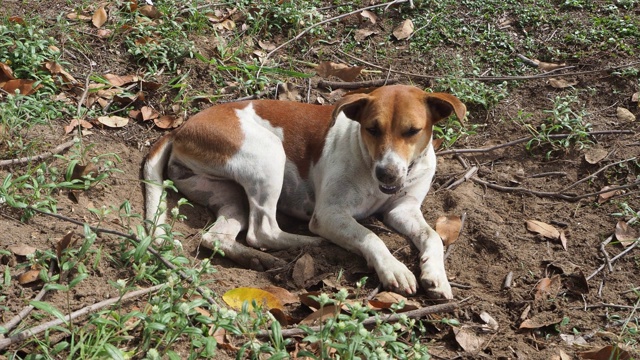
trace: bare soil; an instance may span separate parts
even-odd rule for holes
[[[640,116],[637,104],[630,101],[631,94],[637,91],[637,83],[605,73],[578,75],[579,87],[595,89],[588,96],[581,94],[594,130],[634,130],[635,134],[593,135],[591,148],[605,149],[607,156],[596,164],[590,164],[584,159],[588,149],[570,149],[545,158],[546,148],[527,152],[523,144],[488,152],[439,156],[437,172],[433,186],[422,207],[425,218],[432,226],[439,216],[467,214],[461,236],[449,250],[446,266],[449,279],[457,285],[454,289],[455,300],[462,301],[456,313],[434,316],[425,339],[434,358],[550,359],[562,350],[573,357],[580,351],[615,343],[621,328],[613,319],[626,319],[632,312],[627,308],[601,306],[607,304],[634,306],[639,297],[629,290],[640,285],[640,254],[634,250],[591,278],[585,280],[606,262],[599,245],[612,234],[618,221],[631,219],[611,215],[621,212],[620,204],[624,202],[640,211],[640,199],[637,187],[625,190],[601,204],[595,195],[576,201],[515,191],[519,187],[539,192],[554,193],[610,164],[640,154],[638,122],[622,122],[616,116],[616,106],[627,107]],[[273,254],[288,261],[288,267],[269,272],[260,272],[242,268],[222,258],[214,258],[220,269],[213,277],[217,294],[241,286],[262,287],[275,284],[299,294],[311,290],[332,290],[331,283],[350,288],[363,276],[368,276],[367,292],[378,286],[376,275],[368,269],[364,260],[330,244],[319,247]],[[135,212],[143,212],[142,184],[139,180],[140,165],[149,145],[165,132],[148,123],[135,122],[121,129],[94,128],[88,138],[93,145],[92,154],[116,153],[121,159],[118,168],[124,171],[74,198],[65,192],[57,193],[58,213],[93,224],[98,220],[87,208],[116,207],[127,199]],[[567,91],[551,87],[545,78],[519,82],[507,98],[489,110],[470,105],[468,123],[480,125],[477,134],[464,138],[455,144],[456,149],[480,148],[503,143],[531,135],[522,125],[511,120],[523,109],[534,114],[530,124],[538,127],[546,115],[541,111],[552,107],[550,99]],[[40,249],[52,249],[56,241],[70,230],[81,232],[81,228],[63,221],[38,215],[24,223],[17,212],[2,206],[0,221],[2,250],[17,244],[27,244]],[[62,309],[73,311],[117,294],[109,282],[134,276],[133,270],[119,267],[104,256],[97,271],[75,288],[69,300],[64,293],[52,292],[43,299]],[[199,247],[201,229],[213,218],[206,209],[196,206],[183,208],[188,220],[178,224],[186,254],[196,262],[211,255],[211,251]],[[628,163],[623,166],[612,167],[567,191],[577,195],[594,193],[608,186],[632,184],[639,174],[638,164]],[[13,285],[7,295],[2,321],[8,320],[20,311],[40,290],[41,284],[21,287],[14,278],[22,271],[14,266],[25,259],[13,257],[4,259],[3,264],[10,267]],[[128,74],[136,72],[136,65],[97,40],[90,57],[95,60],[94,74]],[[374,217],[366,223],[381,237],[396,256],[419,273],[417,251],[402,237],[384,228]],[[480,349],[472,353],[463,351],[451,328],[437,322],[441,317],[456,318],[484,342]],[[215,70],[196,60],[187,60],[186,65],[192,72],[190,87],[204,93],[214,91],[210,75]],[[294,261],[305,253],[313,255],[316,276],[301,289],[291,279]],[[557,240],[547,239],[526,230],[525,220],[538,220],[555,226],[566,233],[567,249]],[[398,58],[386,59],[396,71],[423,72],[410,60],[418,56],[407,51],[395,51]],[[478,167],[477,179],[504,187],[501,191],[470,180],[452,189],[445,189],[450,180],[461,178],[467,171],[464,164]],[[71,65],[68,70],[80,79],[89,73],[83,57],[65,58]],[[55,6],[42,4],[34,5],[53,20],[61,12],[68,12],[64,1],[53,1]],[[55,136],[47,136],[53,147],[67,140],[63,127],[70,119],[60,119],[52,127]],[[318,44],[313,52],[301,56],[304,61],[319,61],[317,54],[327,54],[330,61],[336,45]],[[104,235],[95,243],[107,254],[119,252],[117,239]],[[489,313],[499,324],[498,332],[482,332],[481,312]],[[214,52],[207,36],[193,36],[201,53]],[[427,87],[433,85],[429,80],[398,76],[401,82]],[[310,100],[328,94],[328,90],[315,87],[318,78],[312,78]],[[114,214],[99,225],[124,231]],[[162,90],[147,97],[147,104],[153,105],[172,90]],[[555,283],[546,294],[537,290],[543,278],[551,278]],[[585,345],[571,345],[564,334],[584,337]],[[623,247],[615,242],[605,247],[611,257],[621,252]],[[519,329],[526,318],[544,324],[530,329]],[[600,67],[607,67],[614,59],[590,59]],[[431,303],[422,293],[413,298],[425,306]],[[506,276],[512,272],[513,279],[509,288],[503,287]],[[0,169],[3,178],[8,172],[20,172],[22,168]],[[27,327],[39,322],[30,317],[20,326]],[[11,9],[17,15],[29,15],[15,5]],[[286,226],[297,229],[301,226],[285,219]],[[307,82],[293,79],[302,88],[306,92]],[[378,58],[361,56],[365,60],[379,64]],[[52,165],[65,166],[61,160],[50,160]],[[157,80],[166,81],[169,77],[162,75]],[[375,73],[364,79],[378,78]]]

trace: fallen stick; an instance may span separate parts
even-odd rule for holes
[[[320,87],[338,89],[336,88],[349,89],[357,89],[371,87],[378,87],[398,83],[398,79],[382,79],[378,80],[365,81],[353,82],[343,82],[320,80],[316,86]]]
[[[436,152],[436,155],[463,154],[468,153],[485,153],[497,150],[506,147],[517,145],[534,139],[535,137],[530,137],[522,138],[505,143],[485,148],[467,149],[453,149]],[[586,133],[589,135],[600,135],[623,134],[633,134],[636,132],[629,130],[604,130],[602,131],[593,131]],[[553,134],[548,136],[550,139],[565,138],[570,136],[573,134]]]
[[[33,156],[14,159],[0,160],[0,167],[23,164],[33,161],[40,161],[62,152],[74,145],[76,141],[75,138],[58,146],[50,151],[45,152],[41,154]]]
[[[588,281],[591,279],[601,271],[607,266],[609,267],[610,271],[613,271],[612,266],[613,262],[614,262],[637,246],[640,241],[639,237],[634,243],[625,249],[620,253],[614,257],[610,259],[608,257],[608,253],[604,252],[607,255],[605,264],[602,265],[590,275],[585,279]],[[613,234],[605,240],[601,245],[601,249],[612,240],[614,235]],[[627,225],[631,225],[637,221],[639,217],[635,217],[627,221]]]
[[[439,313],[448,313],[453,311],[459,307],[458,303],[446,303],[444,304],[439,304],[418,309],[396,314],[392,314],[385,316],[372,316],[366,319],[361,323],[365,326],[374,325],[379,321],[384,322],[391,323],[399,321],[402,316],[405,316],[409,318],[420,318],[430,314]],[[282,330],[282,337],[288,337],[297,336],[306,334],[306,331],[297,327],[295,328]],[[267,330],[262,330],[257,333],[256,336],[262,338],[270,338],[271,332]],[[311,331],[320,331],[324,325],[317,326],[311,326],[307,328]]]
[[[191,284],[193,283],[193,279],[169,261],[163,257],[160,253],[150,246],[146,249],[167,267],[172,270],[176,271],[179,276],[185,281]],[[113,230],[96,227],[87,224],[90,229],[95,232],[109,234],[119,236],[130,240],[137,244],[141,241],[134,235],[127,234]],[[77,225],[84,226],[85,223],[65,216],[44,211],[29,206],[27,208],[38,213],[60,219]],[[202,287],[197,286],[196,291],[211,304],[219,306],[217,302],[210,296],[207,293]]]
[[[495,184],[480,179],[475,176],[470,179],[474,182],[496,190],[507,192],[524,193],[541,197],[558,198],[564,200],[574,202],[586,198],[595,196],[612,191],[627,189],[640,185],[640,180],[633,183],[609,188],[608,189],[581,195],[568,195],[557,192],[547,192],[531,190],[526,188],[518,187],[508,187]]]
[[[0,339],[0,351],[13,344],[24,340],[37,334],[53,327],[65,324],[77,318],[91,313],[121,301],[125,301],[139,296],[154,292],[161,288],[165,284],[161,284],[152,287],[131,292],[119,297],[114,297],[86,307],[71,313],[64,318],[64,322],[62,319],[56,319],[36,326],[4,339]]]

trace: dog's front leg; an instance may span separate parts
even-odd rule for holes
[[[443,244],[440,237],[428,224],[424,218],[420,210],[420,204],[414,197],[406,196],[393,205],[391,209],[384,214],[384,223],[395,230],[411,239],[419,251],[420,257],[421,276],[420,280],[421,284],[430,296],[437,298],[453,299],[452,291],[445,272],[444,261]]]
[[[382,240],[372,232],[360,224],[349,214],[339,207],[329,207],[315,212],[310,222],[310,230],[315,233],[350,251],[363,256],[369,266],[375,269],[380,280],[385,288],[408,294],[415,294],[417,289],[417,280],[412,272],[392,255]]]

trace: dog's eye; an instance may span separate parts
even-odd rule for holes
[[[410,128],[409,130],[405,131],[402,135],[405,137],[411,137],[417,134],[422,130],[418,128]]]
[[[375,137],[377,137],[381,135],[381,131],[380,130],[377,126],[374,126],[366,128],[366,131],[371,135]]]

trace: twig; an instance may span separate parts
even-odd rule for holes
[[[58,146],[52,150],[43,153],[35,156],[19,158],[15,159],[4,160],[0,160],[0,167],[22,164],[34,161],[38,161],[46,159],[54,155],[62,152],[74,145],[76,141],[75,137],[74,139],[68,141]]]
[[[558,171],[554,171],[550,172],[546,172],[529,175],[528,178],[537,178],[551,176],[566,176],[567,174],[566,172]]]
[[[420,318],[430,314],[439,313],[446,313],[451,312],[458,308],[459,303],[444,303],[418,309],[397,314],[391,314],[387,316],[372,316],[364,320],[362,323],[364,326],[375,325],[378,321],[390,323],[399,321],[401,317],[416,318]],[[294,328],[282,330],[282,337],[291,337],[305,334],[307,331],[297,327]],[[263,330],[256,334],[257,337],[263,338],[267,338],[271,335],[271,331]],[[320,331],[323,326],[313,326],[306,328],[310,331]]]
[[[303,30],[294,37],[281,44],[271,51],[267,53],[260,67],[257,72],[256,77],[258,77],[267,59],[268,59],[276,52],[293,42],[298,40],[304,35],[314,28],[325,24],[331,22],[359,13],[363,11],[392,5],[397,4],[408,2],[410,0],[394,0],[389,2],[373,5],[355,10],[348,13],[342,14],[319,22],[311,25]]]
[[[392,84],[398,83],[398,79],[379,79],[381,80],[376,80],[353,82],[343,82],[320,80],[316,86],[320,87],[338,89],[336,88],[349,89],[357,89],[371,87],[377,87]]]
[[[452,149],[448,150],[440,151],[435,154],[439,155],[459,154],[470,153],[485,153],[497,150],[502,148],[516,145],[535,139],[535,137],[530,137],[522,138],[505,143],[485,148],[467,149]],[[604,130],[602,131],[593,131],[586,133],[589,135],[600,135],[623,134],[633,134],[636,132],[629,130]],[[573,135],[571,134],[553,134],[548,136],[550,139],[565,138]]]
[[[193,283],[193,279],[166,259],[156,250],[150,246],[146,249],[167,267],[177,272],[180,277],[185,281],[191,284]],[[135,235],[127,234],[118,231],[96,227],[95,226],[87,225],[91,230],[97,233],[104,233],[119,236],[130,240],[139,245],[140,241]],[[38,213],[60,219],[77,225],[84,226],[86,223],[61,215],[47,212],[31,207],[27,208]],[[207,294],[207,293],[201,286],[195,286],[198,293],[211,304],[219,306],[215,300]]]
[[[451,287],[456,288],[458,288],[466,290],[472,289],[472,286],[470,285],[462,284],[450,281],[449,283]]]
[[[636,241],[630,246],[614,257],[610,259],[608,253],[604,250],[604,246],[608,244],[613,238],[614,234],[613,234],[606,239],[606,240],[602,242],[600,247],[601,251],[605,254],[606,263],[602,265],[589,276],[585,278],[588,281],[604,269],[606,264],[610,272],[613,272],[612,263],[628,252],[636,246],[640,242],[640,238]],[[627,225],[631,225],[636,222],[639,218],[637,216],[627,221]]]
[[[10,320],[1,326],[9,331],[19,324],[22,320],[26,318],[27,316],[34,308],[32,305],[28,305],[19,312],[19,313]],[[40,291],[34,298],[33,301],[39,301],[45,296],[48,291],[45,285]],[[54,263],[55,265],[53,258],[50,263],[49,272],[49,277],[53,276]],[[0,334],[0,339],[4,338],[4,336]]]
[[[478,170],[478,166],[472,166],[464,175],[464,176],[447,186],[446,189],[454,189],[458,186],[464,182],[469,180]]]
[[[609,168],[620,164],[623,163],[631,161],[635,161],[638,157],[633,157],[631,158],[630,158],[613,163],[607,165],[599,169],[599,170],[592,174],[566,187],[559,191],[560,192],[564,192],[575,187],[576,186],[596,176],[600,173]]]
[[[472,177],[471,180],[477,183],[496,190],[507,192],[525,193],[540,197],[557,198],[568,201],[573,202],[586,198],[595,196],[612,191],[627,189],[640,185],[640,180],[635,181],[634,183],[617,186],[591,193],[579,195],[568,195],[558,192],[545,192],[532,190],[521,187],[508,187],[495,184],[480,179],[476,177]]]
[[[640,61],[635,61],[630,63],[613,67],[596,70],[581,71],[566,73],[558,73],[558,71],[574,68],[569,66],[552,70],[543,74],[520,76],[488,76],[464,77],[456,76],[457,79],[462,79],[480,81],[497,81],[520,80],[525,80],[542,79],[552,77],[558,77],[584,75],[589,74],[603,72],[608,72],[630,67],[640,64]],[[394,73],[412,77],[431,79],[440,79],[453,77],[450,75],[428,75],[405,72],[403,71],[393,70]],[[337,51],[343,55],[375,68],[386,70],[386,68],[366,61],[338,49]]]
[[[86,307],[76,311],[66,316],[64,320],[60,319],[56,319],[39,325],[4,339],[0,339],[0,351],[13,344],[24,340],[46,330],[69,322],[77,318],[91,313],[121,301],[125,301],[139,296],[154,292],[166,285],[165,284],[161,284],[152,287],[131,292],[120,297],[114,297]]]
[[[606,303],[602,303],[598,304],[588,305],[584,307],[580,307],[580,309],[585,309],[604,308],[627,309],[634,309],[634,306],[628,305],[621,305]]]

